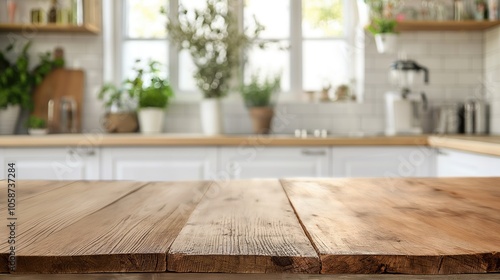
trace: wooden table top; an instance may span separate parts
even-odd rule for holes
[[[500,273],[500,178],[399,179],[382,178],[378,179],[300,179],[150,183],[140,182],[70,182],[26,181],[17,183],[16,228],[16,271],[10,271],[8,261],[10,249],[6,241],[0,244],[0,273],[41,274],[84,273],[207,273],[266,274],[279,273],[309,275],[332,274],[362,274],[399,273],[413,275],[444,275],[468,273]],[[4,203],[0,207],[0,216],[7,224],[7,208]],[[7,194],[7,182],[1,181],[0,193]],[[8,227],[1,226],[2,236],[9,236]]]

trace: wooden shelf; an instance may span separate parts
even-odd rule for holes
[[[24,32],[32,34],[37,32],[50,33],[77,33],[98,34],[100,31],[98,27],[91,24],[87,24],[79,26],[73,25],[49,24],[43,24],[38,25],[32,24],[0,24],[0,32],[16,32],[20,33]]]
[[[397,29],[399,32],[408,31],[482,31],[500,25],[500,21],[403,21],[398,23]]]

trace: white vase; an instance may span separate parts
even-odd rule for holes
[[[223,133],[222,108],[220,98],[208,98],[210,99],[205,99],[201,101],[200,108],[200,113],[203,133],[208,136],[219,135]]]
[[[376,34],[375,37],[376,45],[377,47],[377,51],[382,54],[388,54],[395,53],[397,48],[397,41],[398,35],[393,33],[383,33],[381,34]]]
[[[141,133],[146,134],[157,134],[163,132],[163,126],[164,122],[165,114],[164,110],[159,108],[143,108],[139,110],[138,115]]]
[[[16,126],[19,116],[21,109],[19,105],[9,105],[8,107],[4,109],[0,109],[0,135],[10,135],[15,133]]]

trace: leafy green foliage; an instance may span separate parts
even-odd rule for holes
[[[147,65],[147,69],[143,69],[140,65],[141,61],[136,59],[136,63],[133,69],[135,73],[134,77],[124,80],[119,88],[110,83],[104,85],[101,89],[98,96],[99,100],[105,101],[104,105],[107,109],[117,105],[118,109],[129,111],[136,107],[137,102],[140,108],[149,107],[165,108],[168,104],[170,100],[174,95],[171,86],[167,79],[161,78],[161,74],[159,69],[160,63],[156,61],[150,61]]]
[[[139,93],[139,107],[142,108],[152,107],[155,108],[166,108],[170,100],[174,95],[171,87],[168,81],[164,79],[159,76],[159,63],[154,61],[149,63],[149,70],[146,74],[150,76],[149,85],[143,88]]]
[[[31,109],[33,105],[32,100],[32,93],[35,87],[40,84],[49,73],[56,68],[64,67],[64,60],[60,59],[52,59],[50,52],[44,53],[39,55],[40,61],[38,65],[31,70],[29,68],[30,62],[28,52],[31,46],[31,42],[29,42],[23,47],[21,52],[17,58],[9,61],[8,57],[14,55],[14,44],[9,45],[4,51],[0,51],[0,108],[5,108],[10,105],[20,105],[26,109]]]
[[[392,33],[396,33],[396,31],[397,21],[393,19],[377,18],[373,18],[371,24],[367,28],[368,31],[375,35],[377,34]]]
[[[46,128],[46,123],[44,119],[34,116],[30,116],[28,120],[27,121],[26,125],[28,128],[37,129],[42,129]]]
[[[272,106],[273,100],[273,96],[279,91],[281,83],[281,77],[277,76],[272,78],[267,78],[262,81],[259,80],[258,74],[253,74],[250,83],[247,85],[242,86],[241,92],[245,103],[247,107],[265,107]]]
[[[167,29],[170,38],[179,48],[189,50],[197,69],[194,74],[197,85],[206,98],[219,98],[224,96],[228,93],[233,75],[241,64],[242,52],[252,44],[265,27],[256,22],[256,28],[252,30],[246,29],[240,32],[236,15],[228,0],[207,0],[205,8],[192,11],[188,11],[182,7],[179,10],[179,18],[168,18]]]
[[[306,21],[316,28],[321,29],[325,35],[332,36],[337,36],[342,35],[343,31],[344,7],[343,0],[308,0],[303,2],[303,10],[304,20]]]

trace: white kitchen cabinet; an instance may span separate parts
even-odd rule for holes
[[[330,156],[328,147],[315,147],[311,148],[291,147],[269,147],[261,146],[257,147],[253,146],[244,146],[235,148],[231,147],[221,148],[219,156],[219,166],[218,177],[222,179],[275,178],[314,177],[328,177],[328,165]]]
[[[331,176],[336,177],[433,177],[435,174],[434,170],[435,166],[435,150],[427,147],[421,147],[417,146],[413,147],[333,147],[331,153],[332,158],[331,167]]]
[[[477,154],[445,149],[439,149],[437,157],[437,177],[500,177],[500,157]]]
[[[7,172],[7,165],[10,163],[16,163],[16,178],[23,180],[99,180],[99,150],[91,147],[71,147],[65,148],[61,147],[59,148],[3,148],[0,157],[0,169],[1,178],[5,179]]]
[[[211,179],[215,176],[217,157],[217,149],[209,147],[164,148],[162,147],[130,147],[118,148],[102,147],[101,170],[102,180],[125,180],[148,181],[165,181],[188,180],[206,180]]]

